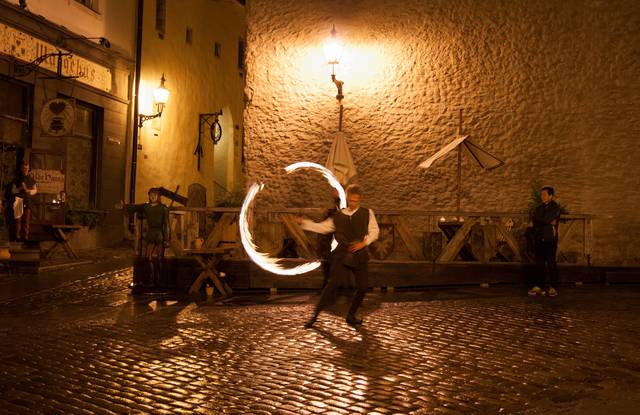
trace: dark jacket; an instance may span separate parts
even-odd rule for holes
[[[540,204],[535,210],[532,218],[534,229],[534,236],[537,240],[550,241],[557,239],[554,228],[556,226],[561,214],[560,206],[552,199],[548,204]]]

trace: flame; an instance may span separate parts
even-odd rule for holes
[[[308,272],[317,268],[322,264],[318,261],[314,261],[291,268],[284,268],[279,263],[279,259],[270,257],[264,253],[258,252],[250,231],[248,219],[248,212],[253,209],[252,205],[254,199],[257,194],[265,185],[256,183],[251,186],[244,201],[240,212],[239,225],[241,241],[245,250],[254,263],[255,263],[263,269],[276,274],[283,275],[296,275]]]
[[[347,207],[345,191],[342,186],[337,179],[330,170],[323,166],[319,164],[310,162],[300,162],[289,165],[284,169],[288,174],[298,169],[307,168],[313,169],[317,170],[322,173],[324,177],[328,180],[329,184],[338,192],[340,199],[340,208],[342,209]]]
[[[304,168],[308,168],[313,169],[320,171],[323,175],[328,181],[331,186],[338,192],[340,200],[340,209],[346,208],[347,206],[345,190],[335,176],[330,170],[323,166],[319,164],[310,162],[299,162],[290,165],[285,168],[285,170],[288,174],[298,169]],[[335,238],[332,238],[331,247],[331,251],[334,251],[338,245],[338,244]]]
[[[291,268],[285,268],[279,263],[280,259],[276,258],[272,258],[267,254],[258,252],[257,247],[254,243],[250,230],[248,217],[249,213],[253,211],[253,202],[256,196],[265,186],[261,183],[256,183],[251,186],[243,203],[240,213],[239,222],[239,226],[241,241],[244,248],[251,260],[263,269],[270,272],[281,275],[296,275],[305,273],[313,270],[317,268],[321,265],[321,261],[313,261]],[[340,208],[346,207],[346,195],[343,188],[330,170],[318,164],[309,162],[299,162],[286,167],[285,172],[290,173],[298,169],[308,168],[320,171],[332,187],[336,189],[340,198]],[[338,245],[334,238],[332,245],[332,250]]]

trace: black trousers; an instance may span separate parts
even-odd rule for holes
[[[536,239],[535,244],[536,267],[537,275],[535,279],[535,285],[542,287],[548,286],[557,288],[558,280],[558,273],[556,260],[557,248],[557,242],[555,239],[549,240],[544,240]]]
[[[335,297],[337,289],[341,281],[346,281],[349,277],[350,273],[354,272],[356,287],[347,316],[353,318],[364,299],[368,286],[368,261],[363,261],[354,268],[347,267],[342,263],[343,255],[332,257],[329,278],[321,293],[320,298],[315,308],[314,314],[317,315],[331,303]]]
[[[322,288],[324,289],[326,286],[329,280],[331,268],[331,263],[330,256],[327,256],[323,258],[322,266],[323,278]]]

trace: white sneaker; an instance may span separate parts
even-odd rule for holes
[[[528,291],[528,295],[533,296],[539,295],[543,295],[545,294],[543,290],[538,286],[535,286]]]

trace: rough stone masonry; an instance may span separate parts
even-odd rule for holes
[[[554,184],[560,201],[573,213],[595,213],[593,263],[640,264],[640,217],[635,209],[640,203],[640,149],[636,144],[640,131],[640,60],[636,46],[640,43],[640,3],[633,1],[455,1],[386,0],[335,1],[255,0],[248,4],[245,171],[248,183],[259,179],[275,190],[262,196],[264,203],[280,206],[317,203],[313,183],[281,174],[284,165],[303,160],[325,163],[338,123],[338,109],[329,65],[324,62],[322,49],[333,24],[352,59],[337,71],[344,84],[344,125],[368,206],[375,209],[398,208],[437,210],[456,208],[456,159],[453,153],[425,172],[416,166],[457,135],[459,108],[464,110],[463,130],[479,144],[506,162],[504,166],[492,171],[480,171],[469,159],[463,159],[462,174],[463,185],[462,210],[524,212],[530,200],[532,183]]]

